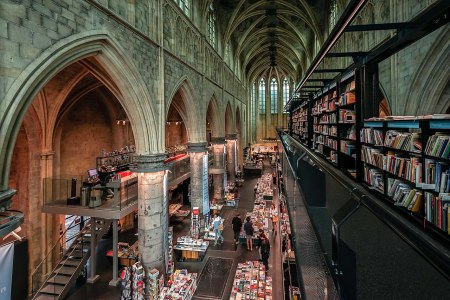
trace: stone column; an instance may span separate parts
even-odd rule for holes
[[[157,154],[153,155],[138,155],[133,158],[136,165],[133,171],[138,173],[138,228],[139,252],[140,260],[147,272],[155,268],[163,275],[166,271],[166,251],[168,248],[167,231],[168,233],[168,214],[166,165],[164,164],[165,154]]]
[[[235,181],[236,165],[236,146],[237,148],[236,142],[237,142],[236,138],[236,134],[227,134],[226,137],[226,143],[227,151],[226,149],[227,155],[227,169],[229,176],[229,181],[233,182]]]
[[[211,141],[213,152],[214,157],[214,161],[213,165],[209,169],[209,174],[213,174],[214,192],[214,199],[218,200],[222,200],[224,197],[223,193],[224,189],[225,160],[225,137],[213,137]]]
[[[190,195],[191,207],[199,207],[200,215],[200,220],[203,220],[203,216],[209,213],[209,202],[208,179],[208,161],[207,142],[199,142],[195,143],[187,143],[187,151],[190,157],[190,167],[191,171],[190,184]]]

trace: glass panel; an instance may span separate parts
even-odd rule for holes
[[[265,114],[265,96],[266,84],[264,78],[262,78],[260,82],[259,89],[259,110],[260,114]]]

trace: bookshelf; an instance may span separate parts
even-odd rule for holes
[[[355,72],[351,72],[342,76],[339,83],[339,89],[340,93],[337,101],[338,117],[339,144],[340,162],[340,168],[348,175],[355,178],[357,177],[356,166],[356,161],[358,157],[357,147],[359,143],[359,136],[356,134],[359,127],[359,121],[357,117],[357,113],[359,106],[357,108],[358,100],[356,86]]]
[[[339,159],[338,158],[338,147],[339,143],[338,138],[339,135],[338,130],[338,118],[337,116],[338,112],[336,104],[338,98],[337,95],[337,84],[331,85],[320,93],[313,99],[311,113],[313,120],[312,148],[324,157],[331,163],[336,166],[338,166]]]
[[[380,194],[393,204],[408,213],[426,226],[430,226],[441,234],[450,234],[449,220],[450,214],[450,163],[448,159],[450,155],[450,120],[433,120],[430,115],[428,119],[424,118],[412,120],[389,120],[364,122],[364,126],[360,131],[363,180],[368,187]]]
[[[292,114],[292,133],[296,139],[297,139],[305,145],[309,144],[308,143],[309,134],[308,125],[308,102],[303,102],[298,109],[295,110]]]

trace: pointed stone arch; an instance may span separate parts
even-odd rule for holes
[[[166,118],[169,111],[170,106],[173,105],[180,115],[186,127],[189,142],[198,142],[204,140],[204,134],[201,132],[202,124],[204,125],[206,120],[202,118],[195,100],[196,96],[191,84],[187,77],[188,76],[183,76],[178,82],[170,95],[169,100],[166,107]]]
[[[206,121],[210,123],[211,132],[213,137],[220,137],[224,136],[224,130],[223,126],[220,126],[224,123],[220,122],[220,111],[218,102],[215,94],[213,92],[213,94],[208,103],[206,114]]]
[[[225,111],[225,134],[235,134],[235,124],[233,110],[229,101],[227,103]]]
[[[441,98],[442,95],[450,83],[450,29],[444,28],[436,38],[434,43],[429,50],[417,71],[414,79],[411,83],[408,95],[406,97],[407,105],[402,107],[405,111],[399,113],[418,115],[436,113],[445,113],[449,103]],[[399,112],[393,112],[394,115]]]
[[[11,158],[17,136],[25,114],[37,94],[48,81],[66,67],[73,63],[93,56],[110,76],[118,91],[117,99],[124,109],[130,120],[132,130],[136,139],[136,146],[138,153],[155,153],[159,151],[158,138],[152,99],[149,94],[148,88],[139,74],[138,70],[115,40],[106,31],[100,30],[79,33],[61,40],[50,47],[31,63],[23,71],[14,82],[0,105],[0,134],[2,138],[0,142],[0,161],[1,183],[0,190],[7,189]]]

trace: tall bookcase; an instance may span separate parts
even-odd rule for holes
[[[366,82],[361,82],[361,77],[376,74],[377,69],[356,69],[343,74],[312,97],[309,102],[303,102],[292,111],[291,125],[293,137],[313,150],[347,175],[364,185],[374,193],[404,213],[406,217],[433,234],[449,240],[450,220],[450,120],[446,116],[408,117],[380,120],[373,117],[378,115],[376,102],[372,94],[376,93],[375,89]]]
[[[309,110],[309,104],[306,100],[305,102],[301,103],[299,107],[294,111],[292,113],[292,126],[291,128],[293,136],[305,145],[308,146],[309,134],[309,122],[308,118]]]
[[[430,119],[405,120],[366,121],[360,133],[362,143],[361,152],[362,160],[363,184],[372,189],[406,213],[410,215],[425,227],[430,226],[430,230],[439,234],[450,234],[449,222],[450,212],[450,120]]]

